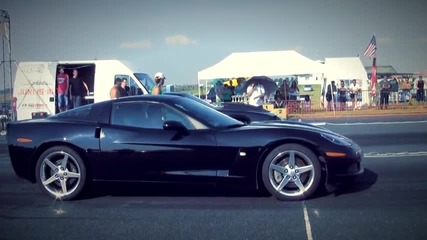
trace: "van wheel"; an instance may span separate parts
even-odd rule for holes
[[[274,196],[280,200],[303,200],[313,195],[317,189],[321,180],[321,166],[315,154],[309,149],[301,145],[295,144],[285,144],[276,148],[268,154],[263,164],[262,171],[262,176],[263,182],[267,190]]]
[[[64,146],[57,146],[48,149],[40,156],[36,165],[36,180],[41,189],[51,197],[56,199],[67,200],[75,199],[84,189],[86,182],[87,172],[84,163],[79,155],[71,148]]]

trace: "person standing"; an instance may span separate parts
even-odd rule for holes
[[[326,91],[327,109],[329,111],[335,110],[336,108],[336,98],[337,88],[335,84],[335,81],[331,81],[331,84],[328,84]]]
[[[116,99],[121,97],[120,91],[121,85],[121,80],[120,78],[116,78],[115,81],[115,85],[111,88],[110,93],[110,98],[112,99]]]
[[[127,80],[126,78],[122,78],[121,81],[120,87],[119,89],[120,93],[120,97],[128,96],[129,95],[128,92]]]
[[[422,77],[423,76],[419,76],[419,78],[416,85],[417,93],[416,91],[417,101],[418,103],[423,102],[425,100],[424,91],[424,81]]]
[[[162,72],[157,72],[155,75],[154,79],[155,81],[155,85],[151,90],[151,94],[154,95],[161,95],[162,93],[162,87],[166,78]]]
[[[290,85],[289,92],[289,99],[292,101],[296,101],[298,97],[299,93],[299,89],[296,81],[294,80],[293,80]]]
[[[410,91],[411,87],[411,84],[409,78],[406,78],[406,79],[402,81],[402,85],[401,87],[402,91],[401,96],[401,100],[402,102],[406,102],[408,98],[410,104],[411,100],[411,95],[412,95]]]
[[[289,99],[289,88],[288,83],[285,78],[285,80],[283,80],[281,86],[280,85],[280,90],[284,100],[285,100],[286,103],[286,105]]]
[[[242,96],[244,93],[243,85],[242,80],[243,79],[239,78],[237,80],[237,85],[235,86],[234,93],[237,96]]]
[[[380,83],[380,109],[387,109],[388,107],[389,101],[390,87],[391,89],[390,84],[388,79],[386,75]]]
[[[58,95],[57,102],[59,111],[62,112],[68,109],[68,100],[69,80],[69,76],[64,71],[64,67],[59,67],[59,73],[58,73],[56,78],[57,82],[57,97]]]
[[[207,95],[207,99],[210,100],[211,103],[215,103],[216,99],[215,87],[211,87]]]
[[[399,103],[398,96],[399,87],[399,83],[396,76],[393,76],[391,80],[390,81],[390,92],[391,102],[395,102],[393,103],[397,104]]]
[[[218,106],[221,105],[222,105],[223,99],[223,88],[222,81],[218,80],[217,80],[214,87],[215,95],[215,102]]]
[[[343,80],[340,81],[340,86],[337,90],[337,91],[339,98],[339,110],[342,111],[346,110],[347,94],[347,88]]]
[[[350,98],[352,102],[352,109],[355,110],[357,106],[358,97],[361,91],[361,89],[355,78],[354,80],[353,78],[352,83],[349,88],[350,92]]]
[[[70,80],[70,88],[71,98],[73,102],[73,108],[79,107],[83,104],[82,103],[84,96],[89,95],[89,90],[87,85],[83,80],[78,74],[79,74],[77,69],[74,69],[72,78]]]
[[[249,104],[254,106],[261,107],[262,107],[263,103],[263,99],[265,95],[265,90],[262,84],[256,83],[251,85],[247,88],[247,95],[249,98]]]
[[[230,102],[232,101],[232,97],[233,93],[231,89],[228,84],[224,84],[222,95],[224,103],[225,102]]]

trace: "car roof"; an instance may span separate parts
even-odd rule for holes
[[[149,101],[156,101],[165,102],[172,101],[175,99],[180,98],[180,97],[172,95],[155,95],[148,94],[144,95],[128,96],[117,98],[119,99],[110,100],[113,102],[119,102],[136,101],[140,100]]]

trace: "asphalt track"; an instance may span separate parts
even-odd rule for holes
[[[353,182],[344,183],[329,189],[330,193],[319,194],[312,199],[300,202],[281,202],[271,197],[251,192],[246,192],[202,186],[121,184],[100,184],[91,195],[79,201],[67,202],[49,199],[42,194],[37,186],[15,177],[10,165],[5,144],[0,145],[0,239],[427,239],[427,126],[427,118],[411,117],[402,118],[366,119],[359,118],[326,120],[306,119],[350,137],[361,145],[365,156],[364,161],[365,173]]]

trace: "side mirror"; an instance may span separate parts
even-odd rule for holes
[[[188,130],[181,122],[175,121],[165,121],[163,124],[163,129],[165,130],[176,131],[180,133],[185,135],[188,134]]]

